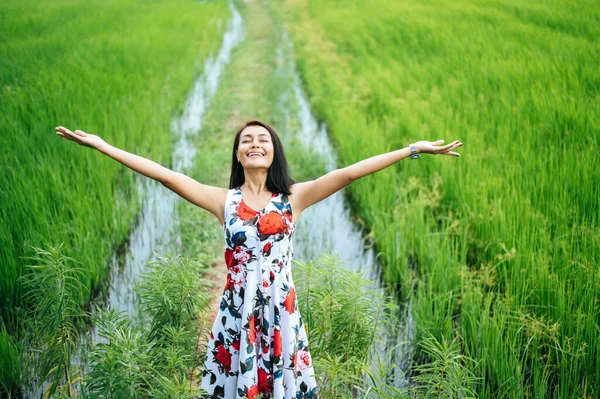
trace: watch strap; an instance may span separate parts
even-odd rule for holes
[[[417,152],[416,147],[414,143],[410,143],[412,144],[409,144],[409,148],[411,152],[410,158],[412,159],[416,159],[420,158],[420,154]]]

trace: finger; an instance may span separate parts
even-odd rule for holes
[[[443,147],[440,148],[444,151],[445,151],[449,150],[453,148],[460,142],[457,140]]]
[[[67,128],[63,128],[63,133],[65,133],[69,135],[70,136],[76,136],[75,133],[74,133],[68,129]]]
[[[447,152],[443,153],[443,155],[447,155],[459,157],[460,155],[459,153],[452,151]]]
[[[442,139],[440,139],[438,140],[433,143],[432,144],[437,146],[443,144],[444,142],[444,140]]]
[[[75,134],[80,135],[78,136],[86,137],[87,135],[86,133],[80,130],[75,130]]]

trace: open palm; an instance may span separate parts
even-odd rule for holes
[[[443,146],[444,140],[438,140],[433,142],[425,141],[419,141],[414,144],[418,153],[431,154],[438,154],[454,156],[460,156],[460,154],[452,150],[462,146],[462,142],[457,140],[447,145]]]
[[[98,148],[98,145],[105,144],[104,140],[99,137],[95,135],[86,133],[80,130],[76,130],[73,132],[66,128],[61,126],[55,128],[56,130],[56,134],[68,140],[74,141],[83,146],[94,148]]]

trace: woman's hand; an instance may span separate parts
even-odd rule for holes
[[[55,128],[57,133],[56,134],[68,140],[74,141],[83,146],[84,146],[96,149],[102,144],[106,144],[105,141],[98,136],[92,134],[88,134],[80,130],[76,130],[73,132],[68,129],[64,127],[60,126]]]
[[[438,154],[454,156],[460,156],[458,152],[451,151],[463,145],[461,142],[457,140],[445,146],[441,146],[444,142],[444,140],[438,140],[434,142],[424,141],[419,141],[414,144],[418,153],[427,154]]]

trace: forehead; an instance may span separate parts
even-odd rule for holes
[[[265,135],[270,138],[270,134],[268,130],[262,126],[254,125],[253,126],[249,126],[245,128],[244,129],[240,135],[240,138],[258,136]]]

